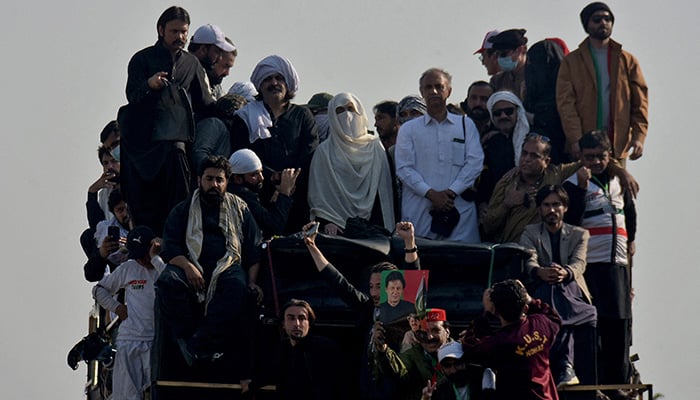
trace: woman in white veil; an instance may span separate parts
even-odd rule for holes
[[[340,93],[333,97],[328,104],[328,112],[330,128],[329,138],[318,146],[311,161],[308,199],[312,219],[321,221],[324,233],[335,235],[343,232],[348,218],[360,217],[374,224],[379,225],[390,231],[394,230],[394,209],[391,174],[386,153],[378,136],[368,133],[368,122],[364,108],[357,97],[349,93]]]

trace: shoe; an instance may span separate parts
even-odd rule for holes
[[[563,387],[575,385],[579,384],[580,382],[574,371],[573,367],[568,363],[564,368],[562,372],[560,373],[559,378],[557,382],[557,388],[559,389]]]

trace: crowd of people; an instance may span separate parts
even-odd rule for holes
[[[313,305],[302,299],[290,299],[278,315],[284,332],[274,364],[278,398],[346,398],[351,384],[367,399],[401,399],[558,398],[557,389],[569,385],[630,383],[631,268],[635,247],[637,182],[625,168],[627,160],[642,157],[647,129],[647,88],[637,60],[611,38],[615,17],[608,5],[596,1],[585,6],[579,15],[587,38],[572,52],[560,38],[546,38],[529,46],[525,28],[488,32],[476,52],[491,79],[472,82],[460,104],[449,104],[453,77],[442,68],[428,68],[418,79],[418,92],[373,106],[374,131],[362,102],[354,93],[317,93],[305,104],[293,103],[301,80],[289,58],[278,55],[265,56],[255,67],[248,82],[235,82],[227,93],[222,85],[239,55],[235,44],[213,23],[200,26],[189,40],[190,16],[184,8],[171,6],[157,19],[157,43],[135,53],[128,64],[127,102],[101,132],[98,153],[103,172],[89,188],[86,202],[88,226],[79,239],[88,259],[83,268],[97,302],[123,322],[118,329],[112,399],[136,399],[151,382],[149,363],[157,317],[190,369],[217,362],[222,357],[237,358],[230,375],[246,393],[257,390],[255,357],[248,346],[255,334],[244,321],[267,294],[259,282],[262,241],[308,231],[303,240],[318,271],[357,314],[365,333],[357,384],[324,367],[341,344],[309,334],[315,318]],[[403,341],[396,341],[377,317],[382,272],[397,271],[421,268],[415,237],[466,244],[515,242],[532,250],[524,276],[495,284],[484,293],[484,316],[454,338],[444,309],[395,308],[392,320],[412,319]],[[355,288],[325,257],[314,242],[317,235],[358,237],[358,226],[386,236],[398,235],[405,243],[405,265],[381,263],[372,267],[368,295]],[[601,398],[629,398],[620,390],[596,394]]]

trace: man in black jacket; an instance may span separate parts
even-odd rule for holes
[[[188,12],[180,7],[173,6],[164,11],[157,22],[158,40],[155,44],[136,53],[129,62],[126,93],[129,104],[120,110],[118,119],[122,130],[122,149],[121,153],[123,186],[135,223],[148,226],[160,237],[169,210],[189,195],[190,171],[185,150],[194,138],[194,114],[205,116],[214,113],[214,100],[209,89],[205,71],[195,56],[184,51],[190,21]]]

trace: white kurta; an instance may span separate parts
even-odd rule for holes
[[[468,243],[480,243],[476,203],[463,200],[459,195],[474,184],[483,169],[483,153],[479,139],[478,130],[470,118],[464,117],[465,124],[463,129],[462,116],[449,114],[445,121],[439,122],[426,114],[402,125],[398,134],[395,153],[397,174],[403,183],[402,204],[402,219],[413,223],[417,236]],[[450,189],[459,196],[455,200],[455,206],[460,214],[460,221],[448,238],[441,237],[430,231],[432,218],[429,213],[432,204],[425,196],[429,189],[439,191]]]

